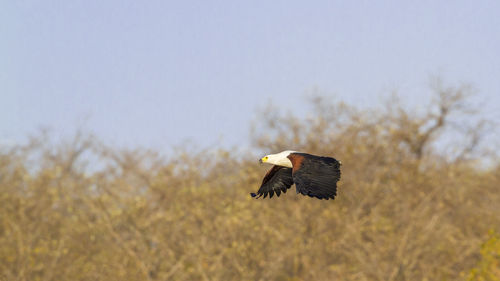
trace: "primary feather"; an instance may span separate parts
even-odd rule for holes
[[[264,178],[262,182],[261,186],[257,192],[257,194],[251,193],[252,197],[260,198],[262,196],[267,197],[268,193],[271,199],[275,193],[279,198],[281,192],[286,193],[287,189],[293,185],[292,169],[290,168],[274,165],[267,173]]]

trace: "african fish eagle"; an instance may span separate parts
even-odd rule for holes
[[[273,198],[274,192],[279,197],[282,192],[286,193],[287,189],[295,183],[297,193],[320,199],[334,199],[336,195],[337,185],[341,175],[340,168],[341,163],[335,159],[330,157],[319,156],[287,150],[276,154],[267,155],[259,160],[262,163],[268,163],[274,165],[267,173],[264,177],[261,185],[257,193],[251,193],[251,196],[257,198],[269,196],[269,198]]]

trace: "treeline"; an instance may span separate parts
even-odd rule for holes
[[[393,100],[382,107],[363,109],[319,97],[311,98],[311,115],[303,117],[269,108],[253,125],[253,149],[270,153],[291,149],[335,157],[343,163],[338,195],[334,201],[324,201],[296,195],[294,189],[278,198],[255,200],[248,195],[257,189],[267,168],[257,164],[258,153],[237,153],[222,149],[189,153],[189,147],[164,157],[156,152],[142,149],[126,150],[109,147],[87,134],[79,134],[71,140],[55,143],[46,135],[31,138],[29,144],[0,148],[0,280],[385,280],[500,280],[500,161],[494,150],[499,144],[484,144],[484,136],[495,127],[491,120],[481,120],[471,106],[470,90],[467,86],[448,87],[436,83],[434,100],[421,109],[408,108]]]

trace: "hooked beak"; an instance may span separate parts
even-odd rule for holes
[[[262,159],[259,159],[259,163],[262,164],[263,163]]]

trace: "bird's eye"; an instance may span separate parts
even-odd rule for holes
[[[267,156],[263,158],[265,158],[267,161],[268,157]]]

